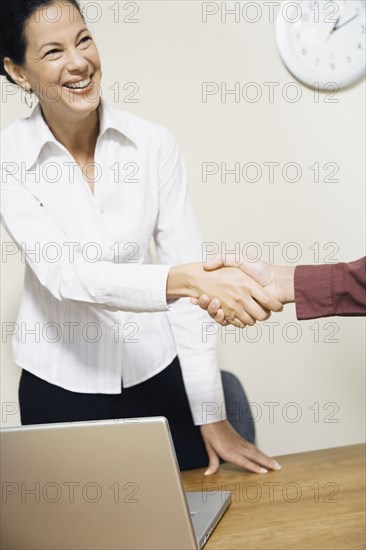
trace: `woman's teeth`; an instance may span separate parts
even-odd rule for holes
[[[79,82],[66,84],[64,86],[68,88],[75,89],[80,89],[85,88],[90,84],[91,80],[90,78]]]

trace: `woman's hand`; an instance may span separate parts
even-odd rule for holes
[[[205,444],[209,459],[209,464],[207,470],[203,473],[206,475],[211,475],[218,472],[220,465],[220,458],[225,461],[237,465],[255,473],[266,473],[270,470],[278,470],[282,468],[277,462],[260,451],[253,445],[242,438],[227,420],[199,426]]]
[[[247,325],[254,325],[257,320],[263,321],[269,318],[271,311],[282,311],[282,304],[260,285],[250,277],[235,267],[229,267],[215,268],[211,271],[205,270],[202,264],[188,264],[183,266],[175,266],[169,271],[168,281],[167,296],[173,298],[185,296],[198,299],[203,293],[210,301],[215,298],[219,299],[221,308],[227,322],[242,328]]]
[[[263,261],[251,262],[244,260],[238,263],[228,255],[225,260],[217,258],[204,265],[204,269],[209,271],[226,267],[236,267],[255,281],[282,304],[285,304],[294,301],[294,267],[280,266],[271,265]],[[225,318],[225,314],[221,306],[220,300],[216,298],[212,300],[205,292],[197,299],[191,298],[193,304],[198,305],[203,309],[207,310],[210,315],[215,321],[224,326],[228,324]]]

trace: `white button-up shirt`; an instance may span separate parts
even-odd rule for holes
[[[54,136],[45,121],[39,103],[29,118],[16,121],[1,132],[2,152],[1,203],[2,222],[18,246],[26,267],[22,300],[16,324],[11,328],[14,359],[16,364],[48,382],[74,392],[117,394],[127,387],[140,383],[159,373],[178,355],[181,364],[184,382],[195,424],[225,419],[223,390],[216,355],[216,341],[206,313],[190,303],[188,298],[166,303],[167,276],[171,266],[201,260],[201,240],[188,193],[185,166],[174,138],[164,127],[111,107],[102,99],[99,106],[100,126],[94,157],[94,195],[84,178],[79,165],[64,146]],[[5,255],[14,253],[15,243],[5,243]],[[156,263],[152,262],[151,241],[156,247]]]

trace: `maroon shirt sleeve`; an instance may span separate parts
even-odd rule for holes
[[[330,265],[300,266],[296,267],[294,278],[296,310],[297,318],[301,320],[332,316],[366,316],[366,256],[356,261],[348,263],[328,264]]]

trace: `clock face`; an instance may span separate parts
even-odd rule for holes
[[[366,0],[303,0],[291,1],[285,0],[281,6],[277,21],[276,34],[278,49],[283,60],[288,69],[297,79],[310,86],[325,89],[334,84],[341,88],[349,85],[357,81],[365,75],[366,60],[365,45],[365,22]]]

